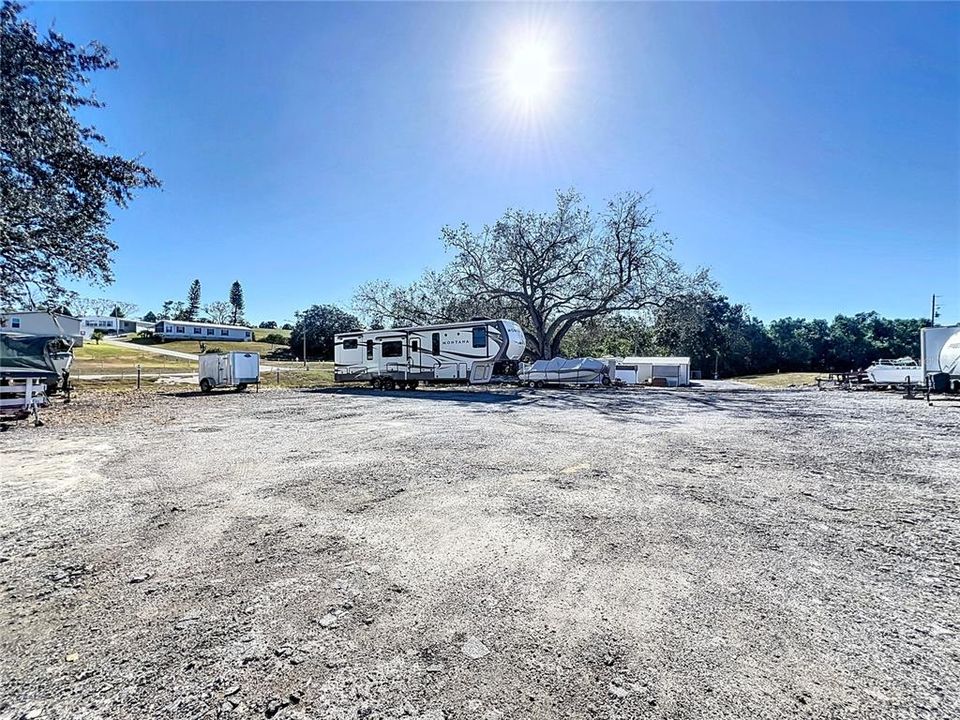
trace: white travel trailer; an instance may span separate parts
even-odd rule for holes
[[[950,379],[949,385],[955,391],[960,391],[960,326],[932,327],[921,329],[921,364],[924,376],[929,377],[942,373],[948,375]]]
[[[369,382],[377,388],[416,388],[419,382],[488,383],[495,374],[514,374],[519,360],[526,347],[525,335],[519,325],[511,320],[482,318],[460,323],[342,333],[335,336],[335,382]]]

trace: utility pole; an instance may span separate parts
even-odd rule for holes
[[[304,368],[307,368],[307,334],[306,336],[307,330],[306,320],[304,317],[303,326],[303,358]]]
[[[936,325],[937,312],[936,311],[936,301],[937,295],[933,293],[931,304],[931,327]]]

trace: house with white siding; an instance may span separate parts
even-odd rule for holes
[[[81,322],[81,332],[85,338],[91,337],[94,331],[99,330],[108,335],[115,335],[154,330],[154,323],[141,320],[108,316],[85,316],[80,318]]]
[[[164,340],[194,340],[206,342],[215,341],[252,341],[252,328],[242,326],[194,321],[170,320],[162,320],[157,322],[153,329],[154,336]]]
[[[63,336],[73,340],[77,346],[81,346],[83,342],[81,319],[66,315],[44,311],[15,311],[0,313],[0,332],[8,332],[38,335]]]

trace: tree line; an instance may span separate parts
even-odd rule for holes
[[[732,303],[720,294],[702,294],[672,300],[644,317],[615,315],[578,326],[568,334],[563,345],[563,354],[570,356],[679,355],[690,357],[692,366],[708,377],[716,373],[723,377],[774,372],[845,371],[864,368],[879,358],[919,357],[919,329],[930,325],[929,319],[887,319],[874,312],[835,316],[832,320],[787,317],[765,323],[750,314],[744,305]]]
[[[229,289],[228,300],[216,300],[204,305],[201,300],[201,284],[199,279],[194,279],[189,288],[185,301],[177,300],[166,300],[158,313],[150,312],[146,313],[143,319],[149,322],[155,322],[159,320],[192,321],[205,321],[223,324],[243,325],[247,323],[244,317],[245,303],[242,287],[239,281],[234,281]]]

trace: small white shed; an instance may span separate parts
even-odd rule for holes
[[[617,360],[616,378],[626,384],[643,384],[655,378],[663,378],[669,387],[685,386],[689,385],[690,375],[690,357],[627,357]]]

